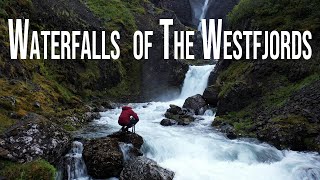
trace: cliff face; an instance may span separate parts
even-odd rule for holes
[[[261,0],[257,1],[245,0],[241,0],[239,4],[233,10],[228,16],[229,24],[229,28],[233,30],[275,30],[310,30],[313,34],[312,46],[313,48],[313,55],[311,60],[241,60],[237,61],[221,60],[215,69],[216,73],[211,79],[211,85],[207,91],[215,99],[211,102],[217,103],[217,116],[214,125],[220,126],[224,123],[232,124],[237,135],[249,137],[256,137],[261,140],[269,142],[279,148],[290,148],[294,150],[305,150],[320,151],[320,121],[319,117],[320,113],[320,93],[319,89],[320,75],[320,69],[319,48],[317,45],[320,39],[319,34],[320,27],[317,19],[320,17],[317,10],[320,6],[319,1],[307,1],[309,2],[295,1],[286,2],[280,1],[275,1],[271,3]]]
[[[181,61],[176,61],[171,58],[165,61],[162,56],[162,52],[163,32],[159,22],[159,18],[175,18],[175,24],[171,30],[185,30],[186,28],[176,17],[173,11],[156,8],[151,2],[142,0],[125,0],[121,1],[115,0],[67,0],[21,0],[17,1],[5,0],[0,2],[0,143],[0,170],[7,165],[2,159],[12,150],[7,146],[2,133],[8,132],[8,128],[15,123],[18,127],[24,117],[31,113],[41,114],[47,119],[68,131],[80,126],[86,122],[86,117],[94,117],[96,113],[83,113],[90,111],[101,111],[100,105],[105,107],[110,106],[109,100],[120,102],[127,101],[134,102],[149,99],[167,91],[179,91],[189,65]],[[101,36],[98,32],[105,31],[107,36],[114,30],[119,30],[122,39],[118,42],[121,50],[120,59],[116,60],[42,60],[34,60],[30,59],[24,60],[11,60],[9,52],[8,18],[30,19],[30,31],[52,30],[83,31],[97,31],[97,52],[101,52]],[[132,51],[132,42],[133,33],[137,30],[151,30],[155,32],[151,40],[154,48],[149,54],[149,60],[135,60]],[[85,104],[99,101],[98,106],[87,106]],[[112,48],[107,45],[107,52]],[[15,164],[11,168],[19,168]],[[44,39],[39,39],[40,44]],[[172,42],[172,34],[169,38]]]
[[[154,47],[162,47],[162,27],[158,25],[160,18],[175,18],[174,30],[185,30],[185,28],[171,11],[155,8],[153,4],[147,1],[125,1],[117,2],[96,0],[78,1],[80,0],[58,1],[23,0],[19,1],[1,1],[0,6],[0,37],[0,77],[1,89],[0,93],[1,121],[5,121],[4,129],[15,121],[10,114],[15,114],[14,118],[19,118],[30,112],[36,112],[50,116],[69,108],[81,107],[85,101],[95,99],[110,99],[116,101],[140,101],[145,97],[151,97],[164,90],[169,89],[179,90],[183,81],[184,75],[187,70],[187,65],[180,61],[169,60],[164,61],[162,57],[162,50],[155,48],[150,54],[150,60],[135,61],[132,52],[132,39],[134,30],[153,30],[155,35],[152,40]],[[7,18],[30,18],[30,30],[55,30],[106,31],[107,36],[114,30],[118,30],[122,36],[119,43],[121,51],[121,56],[119,60],[30,60],[11,60],[9,53],[9,43]],[[98,33],[97,52],[101,52],[100,43],[101,35]],[[172,77],[180,77],[174,81]],[[40,38],[38,42],[44,42]]]
[[[208,1],[210,2],[208,6],[207,12],[205,18],[208,19],[223,19],[223,23],[224,27],[226,26],[227,22],[227,21],[226,17],[229,12],[234,8],[234,6],[238,4],[239,0],[215,0],[213,1]]]

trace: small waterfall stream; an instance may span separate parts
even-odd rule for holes
[[[89,178],[87,174],[87,169],[84,161],[82,157],[83,148],[83,144],[82,143],[78,141],[74,141],[72,145],[72,147],[70,151],[66,156],[66,160],[67,168],[66,166],[68,180],[89,180]]]
[[[205,0],[205,1],[202,8],[202,12],[200,16],[199,21],[198,29],[200,32],[202,27],[201,20],[204,19],[205,19],[208,8],[209,2],[211,0]]]

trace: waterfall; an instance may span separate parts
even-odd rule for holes
[[[89,180],[89,178],[87,174],[87,170],[86,166],[82,157],[83,148],[83,144],[81,142],[75,141],[74,141],[72,145],[72,149],[70,151],[66,156],[67,166],[66,168],[67,172],[68,180]]]
[[[180,99],[185,99],[191,96],[198,94],[203,94],[204,91],[207,86],[208,82],[208,77],[209,79],[210,74],[214,67],[214,65],[206,65],[204,66],[190,66],[188,71],[186,74],[184,82],[180,96]]]
[[[175,180],[181,180],[224,179],[222,180],[245,179],[251,180],[262,179],[287,180],[320,179],[320,156],[316,153],[310,153],[298,152],[287,150],[281,151],[265,143],[260,143],[254,140],[248,139],[229,140],[220,133],[215,132],[211,125],[215,114],[211,111],[206,111],[204,115],[200,116],[202,120],[197,120],[189,126],[178,126],[164,127],[159,124],[163,120],[164,115],[170,104],[174,104],[182,106],[185,98],[198,93],[202,94],[207,85],[209,74],[215,66],[207,65],[205,66],[190,66],[189,70],[186,75],[180,98],[169,102],[156,102],[132,103],[131,105],[139,116],[141,120],[137,125],[137,133],[143,136],[144,142],[141,150],[145,156],[154,160],[161,166],[175,172]],[[102,118],[92,122],[90,128],[82,130],[82,138],[96,138],[105,136],[119,130],[119,126],[117,120],[121,111],[121,107],[102,112],[101,113]],[[68,171],[69,179],[89,179],[86,175],[86,169],[82,159],[81,153],[83,148],[81,142],[75,142],[71,151],[67,156],[71,159],[68,163]],[[120,148],[124,155],[124,160],[130,159],[130,144],[120,144]],[[92,131],[92,126],[100,127],[96,131]]]
[[[208,9],[208,5],[210,0],[205,0],[205,1],[202,8],[201,14],[199,20],[198,30],[201,31],[201,26],[202,28],[201,21],[203,18],[204,20]]]

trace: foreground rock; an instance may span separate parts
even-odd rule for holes
[[[174,177],[174,172],[171,171],[161,167],[154,161],[145,157],[141,156],[141,157],[134,158],[128,162],[122,171],[120,175],[120,180],[172,180]]]
[[[140,149],[144,142],[142,137],[139,135],[135,133],[128,132],[124,132],[118,131],[120,132],[116,132],[110,135],[108,135],[108,137],[116,139],[118,142],[122,142],[128,144],[132,144],[135,148]]]
[[[183,105],[183,109],[184,108],[190,109],[194,111],[196,115],[203,115],[203,114],[208,107],[206,102],[200,94],[199,94],[192,96],[186,99]]]
[[[34,160],[40,158],[44,159],[53,164],[57,164],[58,162],[64,155],[68,150],[71,144],[71,138],[69,134],[57,125],[51,122],[44,117],[36,114],[29,114],[21,120],[22,122],[14,126],[6,131],[3,136],[0,137],[0,158],[8,159],[13,161],[24,162],[29,162]]]
[[[193,113],[189,111],[190,110],[184,108],[180,108],[179,106],[174,105],[170,105],[170,108],[166,111],[165,116],[167,118],[176,121],[178,125],[188,125],[196,119],[193,117]]]
[[[87,166],[88,174],[94,178],[103,179],[113,177],[119,177],[121,172],[123,168],[124,161],[124,157],[123,152],[131,157],[135,157],[140,156],[143,154],[139,151],[143,143],[143,138],[137,134],[129,132],[115,132],[107,137],[96,139],[86,141],[84,145],[83,157]],[[120,149],[123,144],[132,144],[132,147],[124,152],[125,151]]]
[[[123,167],[123,155],[119,147],[118,140],[112,138],[107,137],[105,138],[96,139],[87,141],[84,146],[83,157],[87,166],[88,174],[94,178],[100,179],[105,178],[115,177],[119,177],[120,174]]]

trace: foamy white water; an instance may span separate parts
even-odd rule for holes
[[[164,118],[164,114],[171,104],[182,106],[185,98],[180,98],[176,100],[168,102],[154,102],[148,103],[130,104],[140,117],[140,120],[136,127],[136,132],[143,137],[145,142],[142,148],[144,155],[156,161],[162,166],[175,172],[175,180],[244,180],[315,180],[320,179],[320,156],[315,153],[306,153],[290,151],[281,151],[267,144],[257,142],[253,140],[230,140],[214,130],[211,126],[214,116],[208,112],[206,116],[200,116],[205,120],[198,120],[188,126],[178,126],[164,127],[160,125],[160,121]],[[102,118],[95,121],[88,129],[81,133],[81,136],[90,137],[103,137],[120,129],[117,120],[122,108],[117,108],[101,113]],[[201,86],[207,82],[208,78],[201,78],[207,75],[208,66],[201,67],[190,67],[184,84],[186,91],[192,95],[198,93],[189,89],[194,89],[203,91],[205,88],[192,86]],[[188,83],[194,79],[195,83]]]
[[[212,70],[213,70],[215,65],[206,65],[204,66],[190,66],[185,78],[183,86],[179,99],[181,99],[183,100],[191,96],[198,94],[203,94],[204,91],[207,86],[208,83],[208,79]]]

